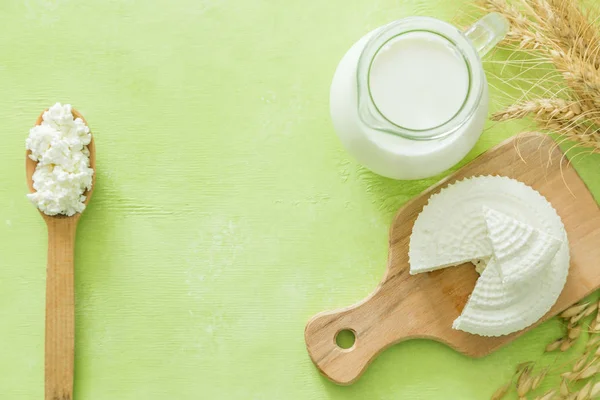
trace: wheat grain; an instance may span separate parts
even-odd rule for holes
[[[584,314],[584,317],[586,317],[590,315],[594,312],[597,311],[598,307],[598,303],[591,303],[587,308]]]
[[[600,343],[600,335],[592,335],[586,344],[586,348],[590,348]]]
[[[570,329],[569,329],[567,334],[569,339],[571,340],[575,340],[576,339],[580,336],[582,330],[581,326],[576,326]]]
[[[541,384],[545,378],[548,372],[549,368],[547,367],[543,369],[542,369],[540,373],[537,375],[533,377],[532,385],[531,388],[532,390],[536,390]]]
[[[562,352],[566,351],[571,348],[574,343],[574,341],[567,339],[562,343],[560,347],[560,351]]]
[[[520,397],[524,397],[525,396],[531,391],[533,383],[533,378],[529,376],[527,378],[522,380],[518,382],[517,387],[517,393]]]
[[[588,358],[588,354],[586,352],[584,355],[580,357],[576,363],[574,365],[572,369],[573,372],[577,372],[581,371],[586,363]]]
[[[522,397],[531,389],[532,381],[530,374],[533,369],[533,365],[528,363],[521,371],[518,375],[517,382],[516,386],[518,395]]]
[[[589,332],[595,334],[600,333],[600,322],[596,321],[593,321],[590,325],[590,327]]]
[[[519,364],[515,367],[515,374],[517,375],[525,371],[526,370],[530,371],[532,370],[534,366],[534,362],[532,361],[527,361]]]
[[[574,372],[570,378],[570,380],[578,380],[582,379],[581,376],[583,372],[589,369],[592,370],[596,363],[597,363],[598,359],[599,358],[595,357],[590,360],[582,367],[580,371],[576,373]]]
[[[574,380],[574,378],[578,375],[572,372],[568,371],[569,372],[565,372],[560,375],[563,379],[570,381]]]
[[[509,381],[509,382],[498,388],[494,393],[491,398],[491,400],[500,400],[504,398],[508,392],[513,381]]]
[[[595,364],[597,365],[592,365],[588,367],[576,375],[573,379],[574,380],[581,380],[589,378],[595,375],[599,372],[600,372],[600,365]]]
[[[576,400],[584,400],[589,399],[589,395],[590,395],[592,387],[592,383],[590,382],[587,383],[587,384],[578,391],[578,396],[577,394]]]
[[[595,303],[590,304],[586,309],[570,319],[570,324],[576,324],[582,319],[589,316],[597,310],[597,303],[593,302]]]
[[[559,349],[562,344],[564,340],[564,338],[561,338],[547,345],[545,349],[546,352],[551,352],[556,350]]]
[[[560,388],[560,394],[563,398],[564,397],[568,396],[570,392],[569,389],[567,382],[567,380],[563,378],[561,381]]]
[[[556,390],[550,390],[543,395],[535,397],[535,399],[533,400],[551,400],[554,396],[556,394]]]
[[[579,321],[585,317],[585,312],[583,312],[573,317],[569,320],[569,326],[573,326],[572,327],[576,326],[579,322]]]
[[[585,303],[583,304],[577,304],[568,308],[560,314],[560,317],[564,319],[570,318],[576,315],[582,311],[587,307],[589,303]]]

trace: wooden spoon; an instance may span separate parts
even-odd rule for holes
[[[47,225],[48,231],[48,251],[46,293],[46,324],[45,347],[45,400],[72,400],[73,396],[75,318],[74,301],[74,247],[77,224],[81,216],[80,212],[70,217],[62,215],[49,216],[40,211]],[[26,170],[27,182],[30,192],[35,192],[32,176],[38,163],[29,158],[30,150],[26,154]],[[90,167],[95,170],[95,147],[93,137],[88,147],[90,154]],[[86,192],[85,204],[88,204],[95,186],[95,172],[92,178],[92,190]],[[88,125],[82,115],[73,108],[72,113],[75,118],[80,118]],[[43,113],[36,120],[36,125],[41,125]]]

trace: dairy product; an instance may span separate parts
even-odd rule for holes
[[[390,23],[367,34],[349,49],[338,65],[330,88],[330,112],[334,128],[346,150],[363,165],[378,174],[395,179],[419,179],[440,173],[459,162],[473,147],[483,130],[488,111],[488,86],[477,50],[469,39],[453,26],[442,21],[424,17],[411,17]]]
[[[82,212],[85,208],[85,191],[91,189],[94,170],[90,168],[89,152],[88,147],[91,140],[90,130],[85,124],[82,119],[73,117],[71,106],[58,103],[43,113],[42,123],[32,128],[26,142],[26,147],[30,152],[29,157],[37,163],[33,178],[33,186],[36,192],[26,195],[42,212],[48,215],[63,214],[69,216]]]
[[[562,241],[549,235],[542,231],[490,208],[484,207],[483,211],[488,229],[488,237],[491,243],[496,267],[503,283],[508,284],[512,283],[517,284],[524,282],[544,272],[549,266],[561,245]]]
[[[457,49],[441,36],[431,32],[415,31],[392,38],[375,55],[369,73],[369,88],[373,101],[383,116],[395,124],[415,131],[416,136],[427,130],[443,124],[453,118],[461,108],[468,94],[470,77],[466,62]]]
[[[453,325],[455,329],[486,336],[504,335],[525,328],[540,319],[553,305],[564,287],[568,273],[570,257],[566,232],[559,216],[548,201],[529,186],[510,178],[497,176],[480,176],[463,180],[450,185],[431,197],[415,222],[410,240],[409,253],[411,273],[421,273],[472,261],[481,275],[464,309]]]

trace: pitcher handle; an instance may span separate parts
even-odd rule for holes
[[[465,36],[471,41],[473,45],[482,57],[486,54],[503,39],[509,31],[510,25],[505,17],[498,13],[490,13],[485,16],[475,23],[465,32]]]

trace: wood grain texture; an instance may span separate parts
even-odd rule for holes
[[[73,396],[75,334],[74,252],[75,238],[77,219],[73,218],[47,218],[48,234],[48,254],[46,288],[45,365],[45,400],[71,400]]]
[[[39,211],[47,225],[48,235],[48,244],[46,290],[45,356],[45,400],[72,400],[73,396],[75,341],[75,296],[74,283],[75,279],[74,258],[76,232],[81,213],[69,217],[60,215],[50,216]],[[96,153],[93,137],[88,147],[90,154],[90,167],[95,170],[92,179],[92,189],[84,193],[86,197],[85,204],[89,204],[95,185]],[[29,149],[26,153],[26,174],[27,182],[30,192],[35,192],[32,176],[38,163],[29,158],[30,153]],[[75,118],[81,118],[88,125],[83,116],[73,108],[72,113]],[[35,124],[39,126],[42,122],[43,111],[37,119]]]
[[[473,357],[484,356],[497,349],[586,296],[600,286],[600,269],[597,264],[600,257],[600,210],[585,184],[563,156],[562,152],[548,136],[528,135],[511,139],[489,151],[408,203],[398,212],[390,231],[388,268],[382,281],[372,295],[356,305],[340,310],[322,313],[310,320],[305,331],[305,338],[309,354],[318,369],[328,378],[338,384],[349,384],[355,381],[378,354],[391,345],[412,338],[426,338],[442,342],[460,352]],[[432,194],[438,193],[443,187],[458,180],[478,175],[503,175],[521,181],[537,190],[551,202],[564,222],[570,243],[571,265],[567,283],[555,305],[538,323],[522,331],[506,336],[488,338],[452,329],[452,323],[460,314],[474,286],[478,276],[471,264],[413,276],[409,275],[408,245],[414,222]],[[356,342],[349,350],[336,346],[335,338],[338,332],[346,328],[355,332]]]

